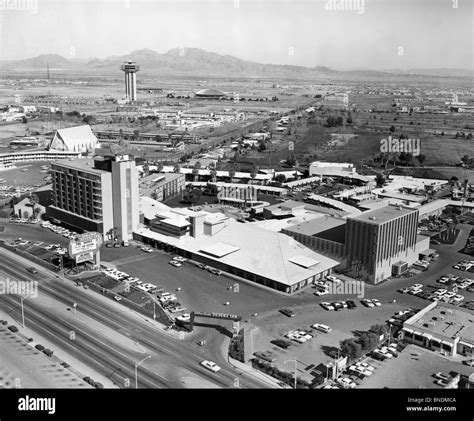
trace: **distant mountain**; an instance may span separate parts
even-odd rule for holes
[[[438,77],[474,77],[474,72],[473,70],[458,68],[429,68],[425,69],[419,68],[414,68],[405,70],[397,69],[388,70],[386,71],[394,74],[413,75],[431,76]]]
[[[76,66],[74,62],[67,59],[60,55],[56,54],[44,54],[39,56],[23,60],[11,61],[0,61],[0,68],[11,69],[27,70],[32,69],[46,69],[48,64],[51,70],[56,69],[68,69],[73,68]]]
[[[86,73],[118,75],[120,66],[125,61],[131,60],[140,65],[141,74],[156,76],[160,75],[252,77],[274,78],[278,77],[299,78],[334,78],[357,77],[376,77],[421,75],[467,77],[472,77],[472,72],[464,69],[421,69],[376,71],[372,70],[361,70],[339,71],[323,66],[309,67],[289,65],[262,64],[237,58],[229,55],[222,55],[196,48],[174,48],[163,54],[150,49],[137,50],[122,56],[112,56],[104,58],[78,59],[70,60],[56,54],[46,54],[24,60],[8,61],[0,61],[0,70],[34,70],[45,69],[48,62],[50,70],[72,70]]]

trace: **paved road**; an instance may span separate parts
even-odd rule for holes
[[[237,376],[241,378],[241,387],[248,388],[259,388],[268,387],[268,385],[245,374],[241,375],[235,370],[223,359],[216,361],[223,369],[217,374],[210,373],[198,365],[203,360],[209,357],[201,350],[195,350],[186,342],[169,336],[147,323],[128,314],[126,310],[120,311],[113,304],[104,306],[104,301],[95,297],[93,293],[83,291],[69,283],[58,281],[52,273],[42,270],[41,274],[30,276],[26,279],[40,280],[40,292],[48,295],[68,306],[76,301],[78,311],[92,318],[133,340],[139,342],[144,349],[157,356],[162,362],[166,361],[177,373],[181,369],[194,375],[208,379],[222,387],[232,387]],[[4,271],[20,278],[24,278],[18,270],[20,259],[13,258],[2,253],[2,265]],[[175,378],[166,382],[167,387],[178,387],[182,386],[179,379]],[[150,387],[150,381],[160,382],[156,379],[150,379],[146,387]],[[23,263],[23,267],[27,267],[28,263]],[[95,342],[93,346],[100,347]],[[132,356],[131,361],[137,360]],[[119,367],[120,360],[116,360]],[[102,349],[104,355],[108,354]],[[54,320],[54,314],[50,315]],[[125,365],[124,360],[120,364]],[[47,278],[43,277],[46,272]]]

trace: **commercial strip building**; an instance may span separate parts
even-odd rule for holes
[[[455,357],[459,355],[472,357],[474,349],[474,330],[473,315],[469,312],[461,309],[438,301],[434,301],[404,322],[400,333],[400,338],[407,343],[415,344],[427,349],[440,352],[451,357]]]
[[[290,294],[310,285],[313,280],[325,278],[339,262],[316,253],[301,245],[285,234],[270,231],[251,224],[243,224],[220,213],[196,212],[186,209],[167,209],[162,205],[157,208],[154,220],[150,220],[150,227],[139,227],[135,233],[135,238],[156,247],[171,246],[179,254],[221,270],[275,290]],[[149,217],[151,205],[147,202],[146,206]]]
[[[115,235],[119,241],[130,240],[139,222],[139,209],[138,176],[133,158],[127,155],[119,156],[98,156],[94,159],[84,159],[69,161],[60,161],[51,163],[51,172],[53,180],[52,199],[52,205],[48,207],[47,215],[60,221],[78,231],[96,231],[105,235],[115,228]]]
[[[65,159],[74,159],[79,158],[83,155],[79,152],[69,152],[37,150],[38,151],[29,151],[19,152],[0,154],[0,163],[14,163],[36,161],[51,161]]]

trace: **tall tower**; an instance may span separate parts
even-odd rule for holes
[[[121,70],[125,72],[125,90],[126,98],[130,101],[136,101],[136,72],[140,70],[139,66],[135,62],[129,61],[121,65]]]

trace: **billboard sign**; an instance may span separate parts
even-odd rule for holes
[[[79,235],[74,239],[70,241],[68,248],[69,256],[74,257],[89,252],[93,253],[97,252],[102,244],[102,235],[97,232],[87,232]]]
[[[80,254],[75,256],[75,258],[76,264],[77,264],[89,261],[93,261],[94,259],[94,253],[92,252],[88,252],[86,253]]]

